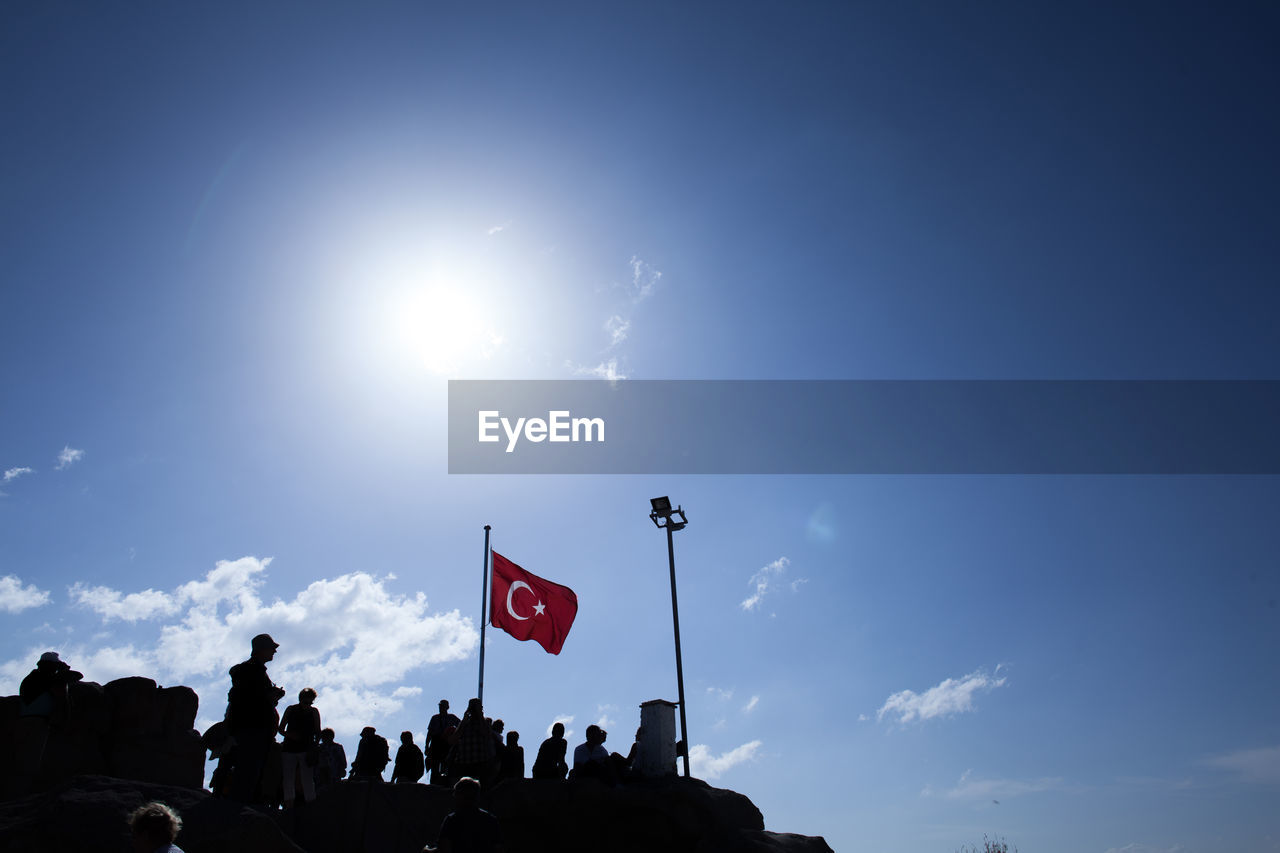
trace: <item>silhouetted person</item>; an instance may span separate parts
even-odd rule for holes
[[[532,770],[532,779],[549,779],[564,780],[568,771],[568,767],[566,762],[567,742],[564,737],[565,729],[563,723],[557,722],[553,725],[551,735],[540,746]]]
[[[356,756],[351,766],[351,776],[352,780],[384,781],[382,774],[390,760],[389,745],[387,739],[376,733],[375,727],[367,726],[362,730]]]
[[[292,808],[295,798],[295,775],[301,775],[304,802],[312,802],[315,798],[314,767],[317,762],[321,727],[320,713],[313,705],[317,695],[315,690],[308,687],[299,692],[299,703],[288,706],[281,717],[279,731],[284,737],[281,749],[284,808]]]
[[[11,783],[17,794],[29,793],[36,785],[43,763],[44,754],[50,728],[59,728],[67,722],[71,712],[70,685],[82,679],[83,675],[61,660],[57,652],[49,651],[42,654],[35,667],[20,683],[18,720],[14,732],[15,777]]]
[[[128,817],[132,846],[135,853],[184,853],[174,842],[182,826],[181,818],[172,808],[163,803],[152,801],[134,810]]]
[[[252,803],[256,798],[270,746],[274,743],[278,720],[276,705],[286,692],[271,682],[265,664],[274,658],[278,644],[266,633],[254,637],[251,643],[251,657],[230,669],[232,686],[229,692],[226,720],[235,740],[235,762],[230,797],[242,803]]]
[[[481,702],[478,698],[472,698],[463,718],[452,736],[453,745],[450,758],[452,774],[458,777],[469,776],[476,779],[485,780],[491,779],[495,769],[496,753],[492,725],[485,719]]]
[[[411,731],[404,731],[401,736],[401,744],[397,751],[391,782],[396,783],[416,783],[423,777],[425,768],[423,752],[414,744]]]
[[[608,733],[597,725],[591,724],[586,729],[586,741],[575,748],[573,768],[574,779],[589,778],[597,778],[610,783],[614,781],[609,752],[603,745]]]
[[[507,732],[505,744],[500,761],[500,778],[504,779],[513,778],[523,778],[525,773],[524,749],[519,744],[519,733],[515,731]]]
[[[449,701],[440,699],[438,713],[432,716],[427,727],[424,749],[427,767],[431,772],[431,783],[438,784],[443,783],[443,766],[449,753],[450,745],[448,738],[449,730],[456,728],[460,721],[457,716],[449,712]]]
[[[333,784],[345,778],[347,773],[347,760],[343,746],[335,740],[335,731],[330,728],[325,728],[321,731],[318,763],[316,768],[315,779],[317,789]]]
[[[499,853],[503,849],[500,823],[496,817],[478,806],[481,783],[472,777],[462,777],[454,786],[454,810],[442,822],[436,848],[426,847],[423,853]]]

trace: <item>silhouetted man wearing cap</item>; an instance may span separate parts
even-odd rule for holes
[[[14,729],[14,772],[3,782],[8,794],[16,795],[26,794],[35,788],[42,769],[44,753],[50,729],[63,725],[70,715],[70,685],[84,677],[61,660],[57,652],[49,651],[41,655],[34,669],[20,683],[18,716]]]
[[[267,673],[266,663],[273,659],[278,645],[269,634],[259,634],[252,639],[250,658],[230,669],[232,686],[229,692],[226,720],[236,744],[236,757],[230,797],[242,803],[252,803],[256,798],[265,762],[278,725],[277,703],[286,692],[272,683]]]

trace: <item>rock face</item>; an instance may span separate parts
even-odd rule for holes
[[[518,853],[696,853],[832,853],[822,838],[766,832],[762,815],[746,796],[698,781],[672,778],[608,787],[594,780],[563,783],[543,780],[509,780],[482,794],[481,806],[500,818],[508,852]],[[442,819],[453,808],[450,790],[428,786],[345,782],[321,791],[315,802],[292,813],[280,813],[281,826],[309,853],[356,853],[361,852],[418,853],[425,844],[435,844]]]
[[[79,776],[61,783],[49,791],[0,803],[0,849],[9,853],[81,853],[85,851],[131,851],[126,815],[144,803],[157,799],[170,805],[182,815],[184,825],[177,843],[188,853],[305,853],[285,836],[269,816],[189,788],[135,782],[100,776]]]
[[[71,710],[64,724],[50,727],[39,774],[34,781],[34,790],[45,790],[77,774],[97,774],[197,789],[203,787],[205,752],[194,725],[199,699],[190,687],[160,688],[151,678],[133,677],[114,680],[104,686],[93,682],[78,682],[71,685]],[[0,776],[9,782],[13,781],[19,706],[18,697],[0,697]],[[7,797],[29,793],[6,784],[4,788]]]

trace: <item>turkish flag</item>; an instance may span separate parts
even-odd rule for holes
[[[490,624],[505,631],[518,640],[536,640],[550,654],[559,654],[576,615],[577,609],[577,596],[570,588],[537,577],[494,551],[492,555],[492,575]]]

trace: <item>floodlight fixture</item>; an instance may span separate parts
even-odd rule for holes
[[[672,508],[670,498],[665,496],[651,499],[651,509],[650,518],[658,529],[681,530],[687,525],[687,519],[681,507]]]

